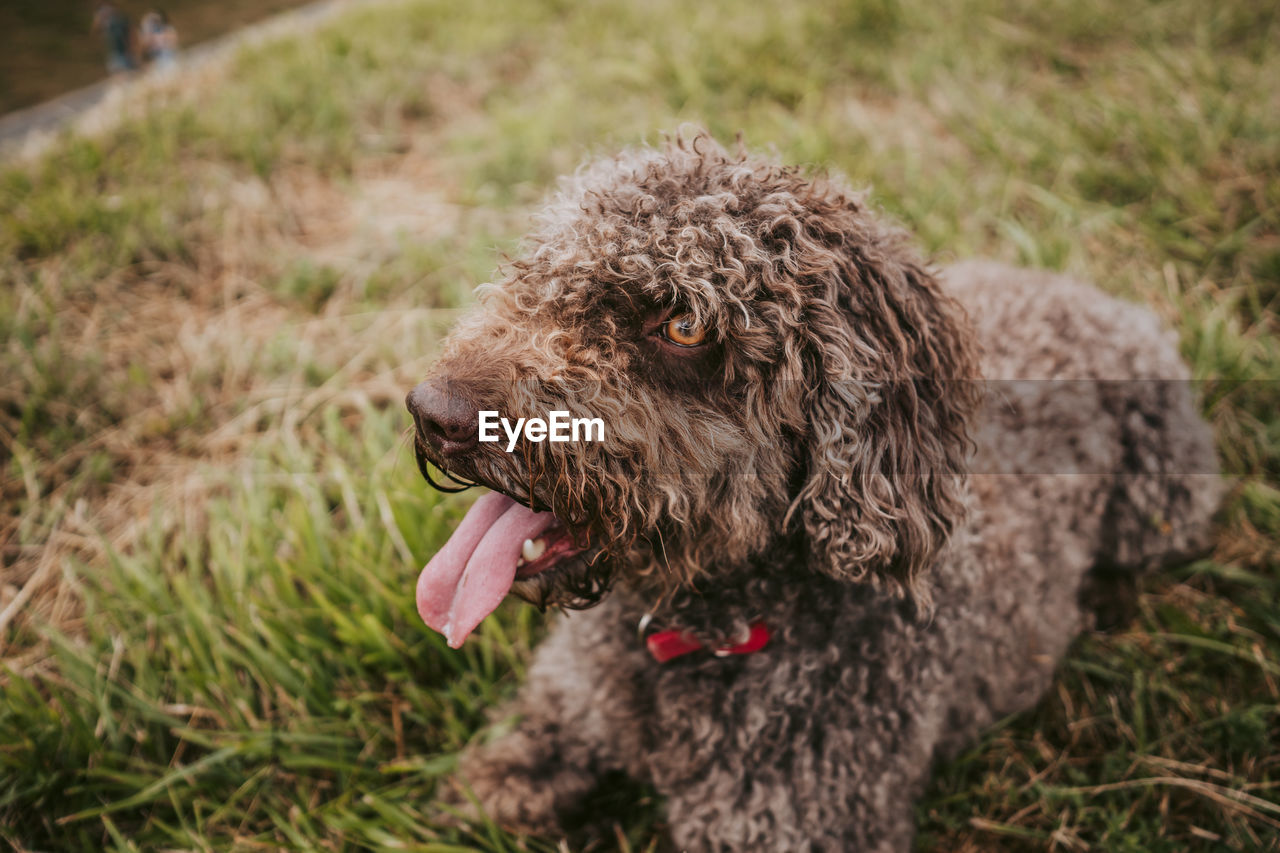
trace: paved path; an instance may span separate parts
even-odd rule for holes
[[[91,85],[65,94],[44,103],[25,108],[0,117],[0,148],[20,145],[31,132],[56,130],[101,101],[116,82],[110,78]]]
[[[52,134],[68,126],[106,100],[115,91],[129,92],[150,77],[149,72],[137,72],[106,79],[43,103],[0,116],[0,156],[7,158],[24,149],[34,136]],[[276,15],[227,34],[195,45],[180,54],[178,75],[214,60],[230,58],[243,45],[269,39],[286,37],[311,30],[340,12],[355,6],[367,4],[373,0],[317,0],[311,3]]]

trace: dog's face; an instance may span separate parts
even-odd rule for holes
[[[725,572],[752,571],[753,557],[782,547],[794,550],[795,563],[850,579],[881,578],[907,587],[949,532],[958,513],[958,483],[971,398],[957,379],[973,377],[973,356],[956,310],[903,248],[897,233],[879,226],[856,198],[834,186],[758,160],[728,154],[704,136],[597,165],[568,182],[501,283],[484,288],[480,308],[453,331],[432,374],[409,395],[419,467],[435,466],[457,481],[480,483],[501,494],[483,497],[420,578],[418,597],[423,617],[456,644],[511,590],[536,603],[586,607],[618,580],[660,592]],[[603,440],[536,441],[536,433],[479,441],[489,411],[514,424],[521,418],[600,419]]]

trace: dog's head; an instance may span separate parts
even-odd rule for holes
[[[960,517],[967,420],[975,401],[975,350],[959,310],[906,247],[901,233],[879,223],[858,197],[832,181],[725,150],[703,135],[598,163],[566,181],[501,282],[482,289],[481,306],[452,333],[431,375],[409,395],[419,464],[490,488],[420,577],[417,600],[424,617],[456,646],[510,590],[541,604],[587,606],[617,581],[663,592],[723,573],[768,570],[761,554],[794,553],[789,570],[802,566],[852,581],[878,581],[908,592]],[[486,429],[498,442],[477,440],[484,421],[556,418],[571,439],[574,419],[600,419],[604,440],[550,441],[522,430],[513,441],[502,426]]]

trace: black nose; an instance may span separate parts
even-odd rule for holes
[[[466,393],[457,383],[437,380],[427,380],[415,387],[406,398],[406,406],[413,417],[420,437],[426,443],[437,449],[445,456],[453,456],[467,451],[475,447],[478,441],[477,428],[477,410]]]

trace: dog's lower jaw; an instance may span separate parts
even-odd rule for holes
[[[615,582],[613,563],[598,548],[578,554],[538,574],[526,577],[517,577],[509,593],[544,611],[551,606],[567,610],[582,610],[597,606],[610,592]]]

